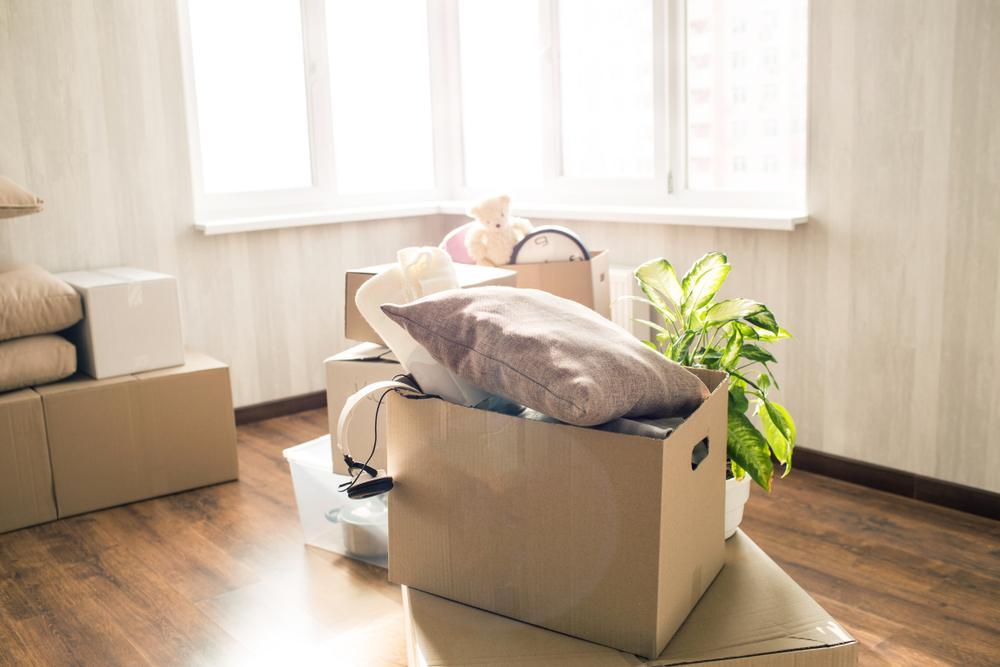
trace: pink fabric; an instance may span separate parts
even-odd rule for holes
[[[477,264],[469,254],[465,244],[465,237],[469,229],[474,225],[479,223],[471,221],[448,233],[439,245],[440,248],[445,250],[451,257],[454,262],[465,264]]]

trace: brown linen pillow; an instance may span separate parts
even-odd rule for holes
[[[462,378],[487,391],[498,394],[567,423],[582,426],[598,425],[620,417],[661,417],[687,415],[699,406],[710,392],[695,375],[642,344],[622,328],[580,304],[539,290],[504,287],[479,287],[439,292],[404,305],[383,304],[382,310],[427,349],[432,356]]]
[[[43,201],[8,178],[0,175],[0,218],[8,218],[40,212],[43,207]]]
[[[54,333],[70,326],[82,319],[83,314],[80,296],[72,287],[37,266],[17,266],[0,270],[0,341],[38,334]]]
[[[72,375],[76,370],[77,359],[75,347],[67,340],[56,335],[41,335],[0,342],[0,391],[7,391],[54,382]]]

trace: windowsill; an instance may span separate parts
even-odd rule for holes
[[[793,231],[795,227],[808,221],[808,215],[804,210],[790,209],[763,210],[759,209],[634,206],[528,204],[515,206],[514,214],[532,219],[568,221],[596,221],[628,223],[697,226],[766,230]],[[331,224],[443,214],[465,215],[468,206],[465,202],[448,200],[417,202],[393,205],[374,205],[313,212],[222,219],[195,223],[195,228],[207,235],[215,235]]]

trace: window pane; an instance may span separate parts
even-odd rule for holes
[[[189,2],[194,75],[204,189],[208,193],[240,192],[308,187],[312,183],[299,3],[282,0],[203,0]]]
[[[802,192],[804,185],[806,82],[807,0],[687,0],[688,184],[694,190],[754,190]]]
[[[337,188],[340,193],[351,194],[406,190],[429,189],[434,185],[432,132],[426,3],[411,0],[328,0],[326,8]]]
[[[619,0],[573,0],[559,3],[559,46],[561,93],[563,175],[573,177],[596,178],[652,178],[654,169],[653,50],[652,20],[653,13],[651,0],[623,2]]]
[[[539,184],[542,177],[539,11],[536,0],[505,0],[501,2],[484,2],[480,0],[460,0],[459,11],[465,180],[467,185],[503,189],[517,185]]]

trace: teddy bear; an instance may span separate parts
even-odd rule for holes
[[[465,244],[469,254],[478,265],[501,266],[509,263],[514,246],[534,228],[528,219],[509,216],[510,198],[505,195],[484,200],[470,209],[469,214],[477,224],[472,223],[465,237]]]

